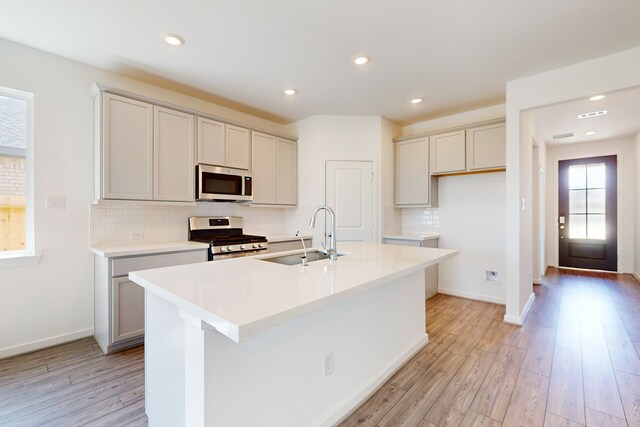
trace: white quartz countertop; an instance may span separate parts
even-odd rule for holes
[[[186,241],[176,241],[174,242],[165,242],[141,244],[138,245],[104,246],[91,247],[91,252],[100,256],[109,258],[114,257],[130,256],[161,253],[190,251],[207,249],[209,245],[205,243]]]
[[[260,260],[275,255],[267,254],[157,269],[131,272],[129,278],[145,288],[178,307],[185,315],[205,322],[234,341],[239,342],[262,331],[301,315],[408,274],[420,270],[457,254],[458,250],[400,246],[366,243],[339,243],[338,251],[345,254],[336,261],[324,260],[311,262],[305,267],[298,265],[290,266]],[[300,251],[286,251],[278,255],[294,254]]]
[[[439,233],[427,233],[423,234],[407,234],[387,235],[383,235],[383,238],[388,239],[406,240],[413,241],[424,241],[428,240],[439,239]]]

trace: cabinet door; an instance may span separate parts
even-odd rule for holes
[[[126,277],[122,277],[112,279],[112,343],[144,335],[144,288],[131,281]]]
[[[252,203],[257,204],[276,204],[276,137],[256,132],[252,132],[252,177],[253,199]]]
[[[437,135],[431,137],[431,173],[435,174],[457,172],[466,170],[465,131],[458,131],[445,134]]]
[[[297,142],[277,138],[276,143],[276,204],[297,205],[297,179],[298,175],[297,164]]]
[[[492,125],[469,129],[467,131],[467,169],[472,170],[487,169],[504,168],[506,164],[505,152],[506,148],[506,143],[505,124]]]
[[[194,176],[193,147],[194,143],[193,132],[194,120],[192,115],[161,107],[154,106],[154,199],[166,201],[194,201]]]
[[[234,168],[249,170],[250,164],[251,136],[249,130],[231,125],[226,125],[226,166]]]
[[[199,117],[198,120],[198,134],[197,138],[198,142],[198,149],[197,153],[198,163],[220,166],[225,166],[226,145],[225,142],[226,136],[224,123],[219,122]]]
[[[429,204],[429,183],[430,181],[428,157],[429,159],[429,146],[428,138],[420,138],[418,139],[408,140],[396,143],[396,184],[395,199],[396,205],[425,205]]]
[[[151,200],[153,196],[153,105],[115,95],[103,93],[103,101],[102,130],[103,134],[102,151],[103,162],[102,189],[102,197],[107,199]]]

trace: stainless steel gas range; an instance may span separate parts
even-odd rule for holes
[[[254,255],[268,249],[267,237],[263,236],[249,235],[243,233],[243,221],[242,217],[216,217],[189,217],[189,240],[200,242],[209,243],[209,260],[219,260],[223,259],[243,256]]]

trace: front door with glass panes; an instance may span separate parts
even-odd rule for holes
[[[559,213],[558,217],[559,237],[559,266],[568,267],[617,271],[617,156],[598,157],[559,161]]]

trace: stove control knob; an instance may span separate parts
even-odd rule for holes
[[[224,247],[221,247],[221,252],[228,252],[230,251],[230,247],[228,246]]]
[[[241,250],[245,250],[246,249],[246,245],[242,244],[241,243],[240,248]]]
[[[259,245],[258,244],[254,244],[253,243],[252,248],[256,249],[254,248],[259,248]]]
[[[265,246],[261,243],[259,243],[258,246],[259,248],[263,248]]]

